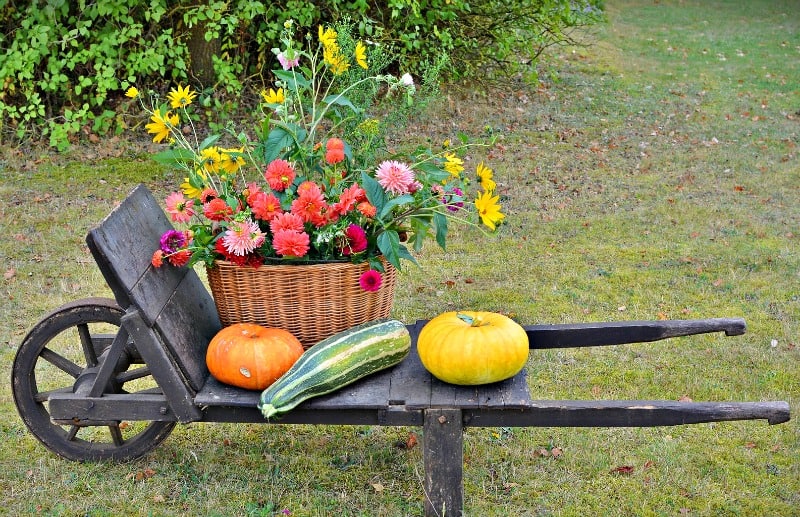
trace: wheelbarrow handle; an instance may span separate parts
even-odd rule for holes
[[[528,336],[530,349],[537,349],[596,346],[648,342],[682,336],[724,331],[726,336],[744,335],[746,328],[745,321],[741,318],[712,318],[695,320],[673,320],[633,321],[543,325],[529,325],[524,327]]]

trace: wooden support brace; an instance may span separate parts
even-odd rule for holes
[[[463,432],[462,413],[460,409],[426,409],[424,413],[423,436],[423,448],[425,479],[425,509],[424,513],[426,517],[461,516],[463,505]]]

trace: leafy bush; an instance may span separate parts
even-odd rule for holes
[[[310,35],[320,23],[350,17],[363,39],[392,46],[399,59],[394,67],[419,74],[435,58],[429,54],[431,48],[441,49],[450,56],[449,72],[452,77],[470,77],[478,74],[514,72],[533,63],[536,57],[546,46],[570,40],[567,30],[599,19],[598,0],[386,0],[372,3],[365,0],[327,0],[317,3],[294,0],[278,3],[247,0],[213,0],[202,3],[197,0],[121,0],[114,2],[51,0],[30,0],[18,2],[0,2],[0,45],[6,56],[0,64],[0,139],[48,139],[52,146],[63,149],[75,135],[117,133],[126,127],[119,114],[127,108],[121,93],[133,85],[157,88],[163,84],[190,83],[207,93],[215,90],[220,96],[204,96],[208,113],[225,114],[237,107],[221,99],[235,97],[245,88],[262,89],[275,58],[272,49],[277,46],[284,22],[289,18]]]

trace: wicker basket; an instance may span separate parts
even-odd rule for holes
[[[254,323],[287,330],[297,337],[306,348],[336,333],[361,323],[389,316],[392,306],[397,273],[396,269],[384,261],[385,271],[380,289],[376,292],[366,292],[359,285],[360,276],[369,268],[368,263],[335,262],[315,264],[266,264],[256,268],[238,266],[228,261],[216,261],[214,266],[206,269],[211,290],[223,327],[240,322]]]

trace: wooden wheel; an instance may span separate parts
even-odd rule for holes
[[[83,374],[101,365],[119,329],[124,312],[113,299],[93,298],[74,302],[61,307],[40,321],[28,334],[17,351],[12,368],[12,390],[15,404],[22,419],[33,435],[49,449],[60,456],[77,461],[115,460],[120,461],[132,460],[145,454],[161,443],[173,429],[175,422],[129,422],[125,421],[105,422],[101,425],[59,425],[51,420],[47,402],[51,394],[59,392],[77,392]],[[160,389],[137,353],[134,342],[128,341],[114,368],[114,374],[105,387],[103,393],[161,393]]]

